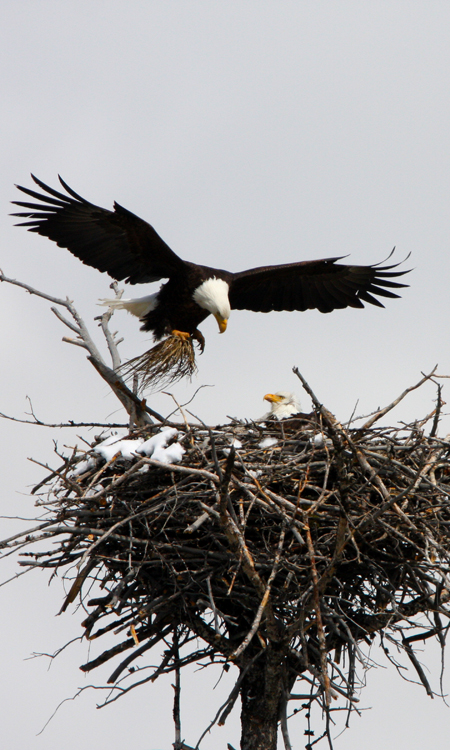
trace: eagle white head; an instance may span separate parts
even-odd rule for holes
[[[264,396],[264,399],[270,403],[271,409],[262,419],[274,418],[279,420],[284,419],[300,412],[301,410],[301,405],[295,394],[283,391],[280,391],[273,394],[269,393]]]
[[[229,287],[228,283],[222,279],[214,277],[206,280],[199,285],[192,295],[195,302],[201,307],[214,315],[218,323],[220,333],[225,332],[228,319],[231,313],[231,309],[228,295]]]

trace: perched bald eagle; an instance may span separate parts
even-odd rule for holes
[[[115,202],[113,211],[98,207],[79,196],[59,177],[67,195],[54,190],[32,175],[33,179],[48,196],[17,185],[19,190],[40,202],[13,201],[28,210],[13,215],[27,219],[19,224],[56,242],[58,246],[66,248],[84,263],[108,274],[118,281],[125,280],[131,284],[145,283],[168,279],[155,294],[136,300],[124,300],[112,304],[128,309],[142,319],[142,330],[152,332],[156,340],[172,333],[185,339],[196,338],[203,350],[204,339],[197,326],[210,314],[214,314],[221,334],[225,329],[232,309],[243,309],[261,312],[317,309],[324,314],[345,307],[364,308],[363,302],[383,307],[377,296],[392,298],[399,297],[391,289],[408,286],[391,280],[408,272],[393,270],[400,264],[361,266],[339,264],[340,257],[255,268],[236,273],[195,264],[176,255],[148,223]]]
[[[280,391],[273,394],[269,393],[264,396],[264,399],[270,403],[270,411],[262,417],[263,420],[272,419],[282,420],[300,412],[301,412],[301,405],[295,394],[283,391]]]
[[[270,411],[258,420],[258,422],[267,422],[271,431],[276,430],[280,430],[282,435],[292,431],[317,431],[320,420],[315,412],[307,413],[301,412],[301,405],[295,394],[285,391],[279,391],[275,393],[268,393],[263,398],[270,403]]]

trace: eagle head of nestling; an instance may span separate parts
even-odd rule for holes
[[[231,311],[228,295],[229,286],[227,282],[222,279],[214,277],[205,280],[196,288],[193,294],[194,301],[202,308],[213,314],[218,323],[220,333],[225,332]]]

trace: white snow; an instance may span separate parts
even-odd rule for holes
[[[145,441],[141,438],[132,439],[122,438],[116,434],[110,436],[93,448],[93,452],[108,462],[118,455],[127,460],[138,459],[142,456],[147,456],[166,464],[180,462],[185,452],[183,446],[176,442],[168,446],[169,441],[176,440],[179,431],[175,428],[164,428],[151,438]],[[96,455],[81,462],[73,472],[73,476],[81,475],[96,465]],[[149,467],[143,467],[142,471],[147,471]]]
[[[233,446],[236,450],[242,448],[242,444],[237,438],[233,438],[235,439],[230,440],[230,446]],[[230,448],[225,448],[224,447],[223,452],[227,457],[230,453]]]
[[[141,444],[138,452],[148,457],[153,457],[154,452],[159,449],[163,448],[168,445],[169,440],[175,439],[178,435],[178,430],[175,428],[164,428],[159,432]]]
[[[276,438],[270,437],[266,437],[268,438],[265,438],[258,444],[260,448],[265,449],[269,448],[277,444],[278,440]]]
[[[131,459],[136,458],[137,450],[142,444],[143,440],[139,438],[134,440],[130,439],[122,439],[116,435],[114,435],[107,438],[101,443],[93,448],[94,452],[99,454],[106,462],[112,460],[119,452],[123,458],[131,460]]]
[[[88,471],[96,466],[97,462],[93,456],[89,458],[80,462],[75,469],[68,474],[69,477],[76,477],[81,475]]]
[[[172,463],[176,463],[181,461],[185,450],[181,444],[175,442],[171,445],[165,448],[160,448],[153,453],[152,458],[166,464]]]
[[[310,440],[311,443],[316,447],[325,447],[323,446],[332,447],[333,445],[332,440],[328,438],[325,438],[324,434],[322,433],[316,433]]]
[[[186,450],[179,443],[175,442],[168,446],[168,442],[177,438],[179,431],[175,428],[163,428],[161,431],[143,443],[139,447],[138,452],[148,457],[166,464],[180,462]]]

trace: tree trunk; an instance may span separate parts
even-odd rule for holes
[[[241,714],[241,750],[277,750],[277,729],[280,712],[280,706],[283,695],[284,674],[283,655],[269,646],[267,650],[260,658],[256,660],[246,673],[241,684],[241,692],[242,707]]]

